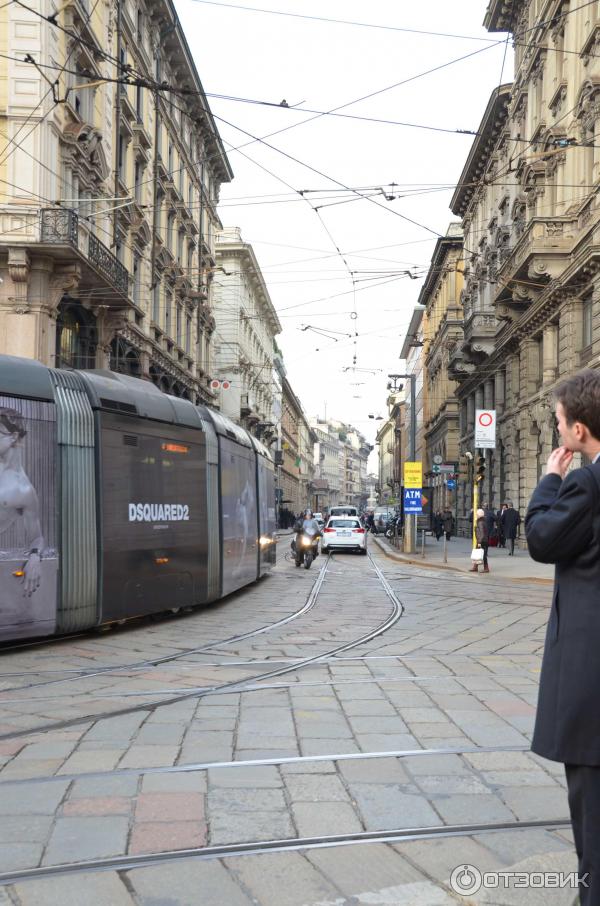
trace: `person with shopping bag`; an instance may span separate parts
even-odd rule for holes
[[[477,545],[473,550],[471,555],[472,565],[470,571],[478,573],[479,564],[483,564],[483,573],[490,573],[487,556],[489,544],[489,539],[487,526],[484,509],[479,508],[476,512],[475,536]]]

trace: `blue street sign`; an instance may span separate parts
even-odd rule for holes
[[[403,493],[404,495],[404,514],[422,514],[422,488],[405,488]]]
[[[456,486],[456,483],[454,479],[449,479],[446,481],[446,485],[449,490],[454,490]]]

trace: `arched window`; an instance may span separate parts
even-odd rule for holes
[[[92,314],[82,307],[80,303],[74,300],[65,299],[59,304],[56,328],[56,342],[55,359],[57,368],[66,368],[89,369],[94,368],[96,364],[97,333],[95,325],[96,319]]]
[[[111,371],[136,377],[140,377],[142,372],[139,352],[121,337],[115,337],[111,343],[110,364]]]

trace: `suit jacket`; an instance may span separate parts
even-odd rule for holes
[[[526,535],[530,554],[536,561],[555,564],[555,579],[551,610],[547,629],[532,750],[549,759],[571,764],[600,766],[600,463],[571,471],[563,481],[556,475],[547,475],[541,480],[532,497],[525,520]]]
[[[501,521],[503,532],[506,538],[511,539],[516,539],[518,526],[520,525],[521,520],[518,511],[511,507],[503,511],[501,517]]]

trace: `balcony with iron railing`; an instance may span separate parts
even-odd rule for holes
[[[62,208],[47,208],[40,211],[39,243],[58,249],[69,249],[75,251],[92,273],[101,277],[118,293],[126,299],[129,295],[130,276],[127,269],[110,250],[107,246],[92,233],[88,224],[81,221],[75,210]]]

